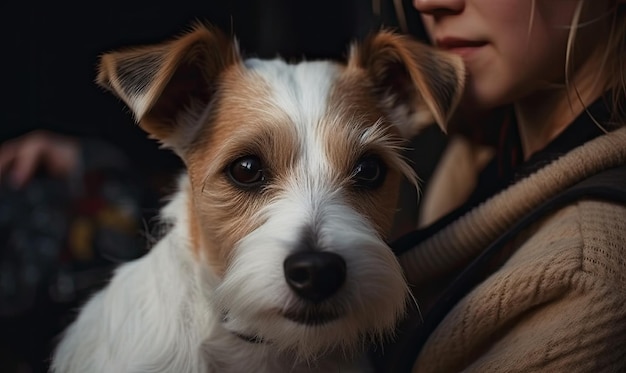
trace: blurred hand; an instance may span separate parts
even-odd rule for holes
[[[80,163],[80,143],[75,139],[45,131],[34,131],[12,140],[7,141],[0,145],[0,182],[8,181],[10,185],[20,188],[30,181],[37,171],[41,168],[54,177],[64,178],[76,171]]]

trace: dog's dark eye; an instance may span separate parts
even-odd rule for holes
[[[228,166],[227,173],[228,175],[235,184],[245,187],[253,187],[259,185],[265,181],[265,176],[263,170],[263,165],[260,159],[255,156],[245,156],[237,159]]]
[[[358,161],[353,172],[353,178],[357,187],[369,189],[374,189],[382,185],[385,179],[387,170],[386,166],[380,158],[376,156],[365,156]]]

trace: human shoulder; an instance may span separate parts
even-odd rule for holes
[[[581,270],[593,277],[604,279],[609,283],[618,286],[625,295],[626,293],[626,205],[607,201],[582,201],[576,205],[580,219],[580,229],[582,241],[582,257]]]
[[[603,283],[623,289],[626,295],[626,218],[626,205],[614,201],[591,199],[584,199],[566,206],[548,215],[534,224],[516,238],[514,244],[519,245],[515,253],[504,266],[527,268],[528,273],[535,271],[542,276],[548,275],[568,281],[586,281],[581,286],[587,287],[593,282],[599,285]],[[578,283],[570,283],[575,287]]]
[[[581,200],[554,211],[530,226],[508,244],[516,246],[516,251],[502,266],[477,286],[450,311],[425,345],[416,366],[418,371],[432,372],[455,371],[593,371],[599,362],[596,357],[600,355],[610,360],[612,365],[609,371],[626,366],[626,356],[615,348],[626,343],[626,260],[626,206],[606,201]]]

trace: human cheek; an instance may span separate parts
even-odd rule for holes
[[[464,104],[473,106],[475,109],[488,110],[499,106],[505,98],[504,93],[508,74],[504,74],[500,66],[492,65],[490,69],[486,70],[473,70],[469,68],[469,72],[464,99]]]
[[[488,110],[511,102],[520,80],[523,75],[524,59],[523,53],[515,50],[511,51],[499,49],[492,44],[484,47],[470,59],[466,61],[466,66],[468,73],[468,80],[466,86],[465,103],[475,106],[476,109],[483,109]]]
[[[491,59],[480,68],[470,66],[468,69],[471,77],[468,86],[468,94],[473,96],[474,103],[480,108],[489,109],[499,106],[512,103],[533,93],[563,82],[564,60],[564,52],[550,43],[537,42],[531,46],[519,45],[510,45],[502,50],[494,51]]]

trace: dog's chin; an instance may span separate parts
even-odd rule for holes
[[[307,326],[318,326],[326,324],[339,319],[342,315],[341,311],[333,310],[328,310],[318,309],[314,307],[310,308],[303,307],[301,308],[294,308],[287,310],[282,313],[283,317],[293,322]]]
[[[315,310],[303,308],[301,309],[293,309],[287,310],[281,313],[282,317],[287,320],[296,324],[298,328],[320,327],[322,326],[338,320],[343,316],[339,311]],[[246,341],[253,343],[273,344],[271,340],[257,333],[241,332],[233,331],[233,334]],[[224,317],[224,321],[228,322],[228,316]]]
[[[301,304],[280,310],[276,308],[262,312],[251,318],[247,315],[231,314],[225,318],[225,327],[242,340],[250,343],[267,345],[279,353],[285,353],[292,358],[300,362],[316,360],[319,356],[335,352],[351,357],[362,351],[365,346],[373,341],[379,341],[383,334],[391,333],[393,328],[392,324],[382,325],[378,324],[379,320],[357,320],[354,315],[339,307]]]
[[[322,327],[333,322],[340,324],[341,319],[345,317],[345,312],[335,308],[314,306],[296,306],[283,310],[275,310],[269,313],[271,318],[263,318],[271,321],[275,325],[291,325],[289,329],[306,329],[310,327]],[[256,339],[262,339],[267,342],[267,338],[257,334],[244,331],[233,332],[239,335],[244,335]],[[228,312],[222,314],[222,320],[227,324],[232,320]]]

